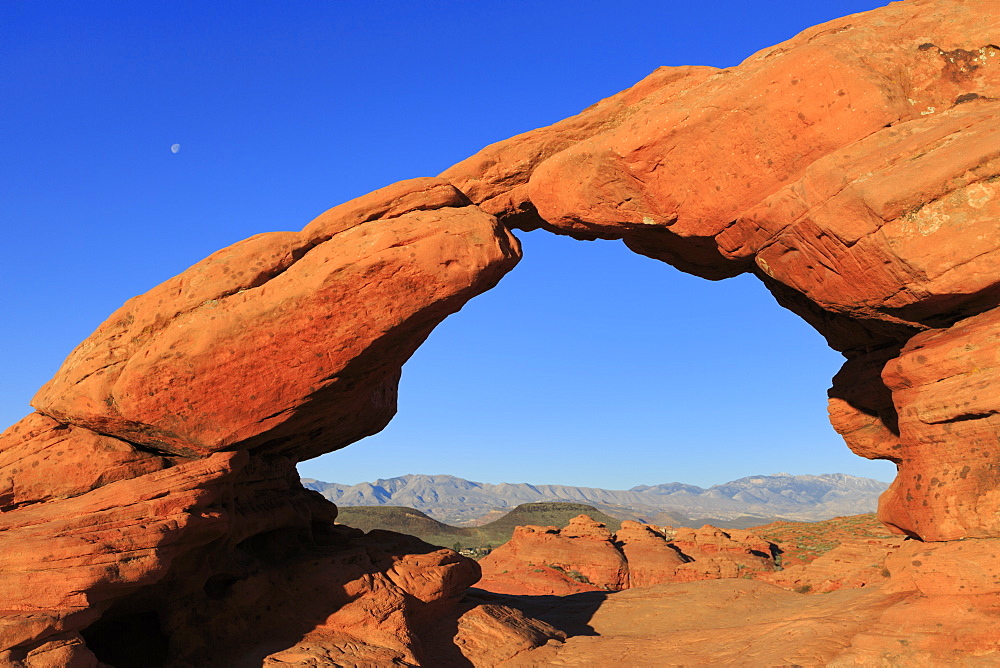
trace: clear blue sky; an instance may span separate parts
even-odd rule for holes
[[[6,427],[30,411],[28,401],[70,350],[119,305],[227,244],[260,232],[298,228],[331,206],[400,179],[435,174],[491,142],[562,119],[632,84],[660,65],[731,65],[816,23],[885,4],[862,0],[671,2],[350,2],[88,1],[4,0],[0,5],[0,115],[4,134],[0,163],[0,220],[4,240],[0,293],[0,424]],[[708,485],[751,474],[844,472],[890,480],[895,467],[854,457],[827,423],[824,392],[841,361],[810,328],[782,308],[749,276],[713,284],[628,252],[617,242],[578,242],[537,232],[521,235],[526,258],[502,283],[444,323],[404,368],[397,419],[381,434],[300,466],[303,475],[347,484],[408,473],[448,473],[483,482],[557,483],[617,488],[674,481]]]

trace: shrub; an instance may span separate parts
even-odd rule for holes
[[[573,580],[585,584],[592,584],[587,576],[576,570],[567,570],[560,566],[555,564],[548,564],[548,567],[559,572]]]

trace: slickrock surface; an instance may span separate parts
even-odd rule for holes
[[[582,514],[564,528],[527,526],[517,527],[510,541],[497,548],[479,562],[484,574],[477,586],[486,591],[504,594],[569,594],[585,591],[616,591],[665,583],[741,577],[774,570],[773,545],[749,532],[737,530],[724,531],[707,525],[699,529],[661,528],[626,520],[614,535],[603,525]]]
[[[514,597],[501,587],[479,597],[494,603],[512,605],[567,632],[569,640],[520,654],[502,666],[584,666],[601,665],[607,656],[621,657],[625,665],[837,665],[994,665],[999,647],[994,622],[1000,611],[1000,562],[995,558],[1000,546],[995,539],[929,543],[889,535],[873,526],[869,516],[839,518],[815,524],[781,522],[754,529],[781,538],[781,554],[797,555],[796,564],[779,571],[760,571],[687,583],[675,577],[677,584],[635,583],[626,591],[557,592],[562,596],[541,596],[527,588]],[[650,545],[679,534],[689,546],[703,544],[710,554],[739,554],[731,537],[721,540],[714,528],[672,530],[628,523],[615,535],[630,538],[630,543]],[[755,534],[738,536],[752,546]],[[668,557],[661,568],[677,568]],[[489,589],[489,575],[477,586]]]
[[[838,517],[817,522],[800,522],[778,521],[752,528],[756,534],[778,546],[780,562],[784,568],[809,563],[846,541],[857,539],[870,539],[898,546],[901,538],[876,519],[875,512],[866,514]]]
[[[997,539],[928,544],[913,540],[878,550],[887,571],[870,581],[859,575],[858,561],[846,572],[831,566],[839,547],[809,563],[787,569],[818,585],[810,593],[780,589],[761,581],[784,573],[759,573],[751,580],[736,578],[635,588],[619,592],[591,592],[565,596],[507,597],[496,595],[491,601],[516,605],[527,614],[551,622],[571,633],[565,644],[554,641],[502,664],[506,666],[596,666],[612,655],[623,665],[886,666],[996,665],[1000,644],[996,632],[996,619],[1000,611],[1000,569],[997,565]],[[842,587],[822,588],[824,574],[835,576]]]
[[[855,665],[853,660],[837,663],[838,656],[851,651],[852,638],[864,631],[904,594],[887,595],[877,590],[849,590],[817,596],[798,594],[763,583],[742,579],[727,579],[633,589],[609,594],[578,594],[573,597],[602,596],[588,606],[581,600],[571,614],[563,614],[564,622],[587,630],[569,638],[564,644],[554,643],[517,656],[503,666],[605,666],[612,656],[615,664],[625,666],[792,666]],[[545,602],[527,601],[524,605],[534,615],[559,617]],[[860,665],[915,665],[874,662]]]
[[[742,579],[677,585],[694,597],[713,591],[754,592],[769,622],[733,625],[729,641],[690,626],[712,623],[684,604],[680,630],[620,647],[620,660],[642,666],[637,647],[696,662],[814,663],[829,660],[928,663],[1000,656],[993,622],[1000,607],[994,544],[1000,537],[1000,473],[995,454],[1000,425],[1000,271],[1000,16],[994,0],[909,0],[812,28],[731,68],[663,67],[633,87],[561,122],[491,146],[435,177],[401,182],[329,210],[299,232],[272,232],[234,244],[121,307],[72,353],[32,402],[39,411],[0,434],[0,661],[14,666],[181,665],[210,655],[217,665],[242,661],[307,665],[311,662],[495,664],[558,633],[508,611],[461,598],[477,569],[456,556],[399,538],[354,536],[333,528],[336,507],[300,485],[294,463],[347,445],[383,428],[394,413],[400,367],[438,322],[496,282],[517,263],[519,247],[509,228],[542,228],[580,238],[621,238],[631,249],[711,280],[751,272],[847,358],[829,393],[830,420],[856,454],[895,461],[900,474],[880,503],[879,518],[909,540],[887,563],[890,579],[884,586],[803,598]],[[610,560],[593,573],[620,587],[624,576]],[[326,592],[305,604],[288,607],[288,591]],[[801,628],[780,623],[803,606],[813,621]],[[634,537],[636,562],[650,562],[650,542]],[[617,601],[642,600],[638,589],[615,595]],[[564,537],[601,546],[606,537]],[[569,649],[597,641],[572,638]],[[795,649],[785,642],[805,628]]]
[[[898,537],[884,539],[870,538],[855,538],[849,539],[807,564],[793,565],[776,572],[754,574],[755,579],[805,593],[811,592],[824,593],[841,589],[854,589],[885,583],[890,574],[885,561],[898,549],[904,540]]]
[[[887,565],[890,556],[900,549],[906,539],[892,533],[871,514],[835,518],[816,523],[778,522],[754,528],[755,532],[777,545],[781,569],[774,572],[755,574],[753,578],[800,592],[823,593],[840,589],[868,587],[885,583],[891,574]]]

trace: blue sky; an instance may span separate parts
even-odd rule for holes
[[[5,0],[0,6],[0,114],[5,132],[0,160],[0,222],[2,226],[0,426],[11,424],[30,411],[28,400],[74,346],[119,305],[222,247],[258,232],[299,228],[328,207],[400,179],[436,174],[487,144],[566,117],[637,81],[661,64],[729,66],[816,23],[885,4],[858,0],[686,3],[662,2],[242,2]],[[299,466],[303,475],[346,484],[407,473],[447,473],[485,482],[557,483],[615,488],[679,481],[706,486],[750,474],[842,472],[890,480],[895,466],[854,457],[826,421],[825,392],[841,361],[814,331],[782,308],[750,276],[710,283],[627,251],[619,242],[580,242],[538,232],[521,234],[526,258],[495,290],[480,297],[439,327],[404,369],[398,416],[383,433]]]

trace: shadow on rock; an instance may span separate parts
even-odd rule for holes
[[[611,592],[593,591],[562,596],[550,595],[516,595],[498,594],[474,588],[469,591],[469,598],[487,603],[501,604],[517,610],[527,617],[544,622],[569,637],[598,635],[589,623],[596,612],[607,599]]]

